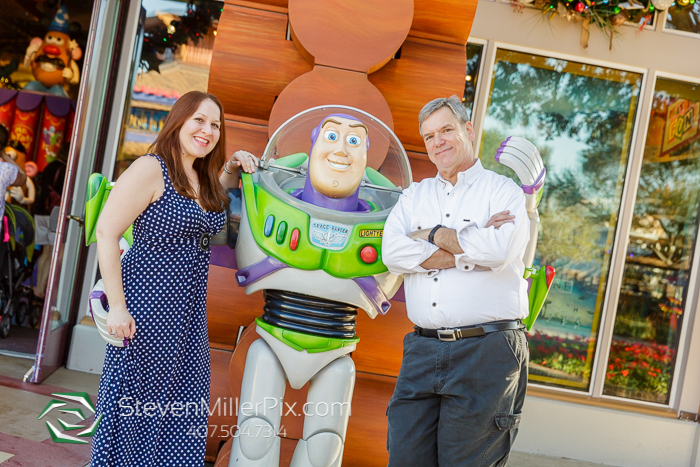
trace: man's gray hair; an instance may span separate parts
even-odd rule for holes
[[[419,114],[419,132],[421,132],[422,123],[432,114],[441,108],[446,106],[451,110],[462,126],[469,122],[469,116],[459,97],[453,95],[448,98],[437,98],[427,103],[421,110]]]

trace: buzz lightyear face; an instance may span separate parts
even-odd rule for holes
[[[368,147],[367,143],[368,131],[366,126],[359,121],[331,115],[324,120],[310,155],[309,162],[309,174],[311,185],[320,193],[329,198],[346,198],[355,193],[361,181],[366,168]]]

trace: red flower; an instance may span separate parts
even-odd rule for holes
[[[621,373],[624,377],[627,377],[629,373],[629,371],[627,370],[622,370]]]

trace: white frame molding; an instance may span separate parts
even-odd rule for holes
[[[661,32],[670,34],[680,36],[696,39],[700,39],[700,32],[696,33],[674,29],[667,28],[667,15],[664,9],[664,14],[658,16],[663,17],[662,23],[660,29]]]

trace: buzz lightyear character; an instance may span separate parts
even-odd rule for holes
[[[236,222],[235,202],[231,203],[229,229],[214,244],[225,241],[235,249],[238,266],[237,279],[248,295],[263,289],[265,302],[262,316],[256,319],[256,331],[261,337],[248,348],[239,406],[253,407],[250,411],[240,410],[229,466],[278,466],[280,447],[279,433],[286,382],[297,390],[310,381],[302,437],[296,447],[290,466],[341,466],[355,377],[354,363],[348,354],[356,349],[355,320],[359,307],[373,318],[388,311],[391,299],[403,279],[389,273],[381,261],[381,236],[385,220],[402,191],[411,181],[410,167],[403,147],[390,129],[375,117],[356,109],[335,106],[310,109],[294,117],[280,127],[270,140],[256,172],[252,174],[243,173],[240,220]],[[311,149],[308,157],[297,141],[300,133],[311,136]],[[381,172],[393,173],[394,182]],[[278,154],[292,154],[274,160]],[[303,145],[308,150],[308,138]]]
[[[550,289],[555,275],[555,269],[548,265],[536,270],[533,266],[540,222],[537,208],[542,198],[546,175],[546,170],[536,146],[526,139],[519,137],[509,137],[501,144],[495,156],[496,161],[512,169],[519,176],[526,199],[526,209],[530,222],[530,238],[523,257],[523,262],[525,266],[525,278],[529,283],[529,316],[523,321],[528,331],[532,328]]]

